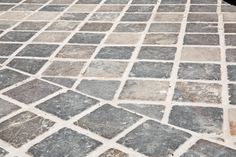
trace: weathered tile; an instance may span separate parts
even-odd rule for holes
[[[154,6],[130,6],[126,12],[152,12],[152,11],[154,8]]]
[[[161,120],[163,116],[165,107],[161,105],[151,104],[134,104],[128,103],[130,104],[119,104],[119,106],[123,107],[136,113],[138,113],[155,119]]]
[[[0,3],[18,3],[23,0],[0,0]]]
[[[78,45],[65,45],[59,52],[56,56],[56,57],[61,58],[65,58],[82,59],[89,59],[92,55],[94,52],[96,48],[95,46]]]
[[[105,42],[105,44],[113,44],[120,45],[133,44],[137,44],[141,37],[141,34],[135,33],[114,33],[110,34],[107,38]]]
[[[197,32],[212,33],[217,33],[218,31],[218,24],[216,23],[188,23],[187,25],[186,32]]]
[[[36,20],[36,21],[38,20],[42,21],[41,20],[47,21],[54,20],[58,16],[60,12],[44,12],[40,11],[42,12],[35,12],[34,14],[27,18],[27,20]]]
[[[52,114],[61,118],[65,120],[67,120],[76,115],[79,114],[92,106],[98,103],[99,101],[96,100],[88,97],[84,95],[71,91],[67,91],[66,93],[62,93],[36,106],[39,109]]]
[[[218,22],[218,15],[216,14],[211,14],[195,13],[192,13],[188,14],[188,22]]]
[[[230,104],[231,104],[235,105],[236,103],[236,84],[230,84],[228,85],[229,93],[229,100]]]
[[[84,62],[74,61],[75,62],[65,61],[55,61],[53,62],[52,62],[48,68],[43,72],[43,75],[54,76],[78,76],[80,72],[84,65]]]
[[[201,102],[208,103],[221,103],[222,87],[220,84],[212,83],[204,83],[186,82],[177,82],[173,98],[174,101],[185,102],[193,102],[197,103]]]
[[[116,20],[119,16],[121,14],[117,13],[94,13],[89,20],[92,21],[107,21],[111,22]]]
[[[169,82],[160,81],[146,80],[145,81],[141,80],[129,80],[127,81],[126,81],[125,85],[121,93],[119,98],[122,99],[135,100],[139,100],[156,101],[164,101],[166,98],[169,87]]]
[[[236,12],[236,7],[233,5],[222,5],[221,7],[221,11],[224,12]]]
[[[175,59],[175,55],[177,48],[175,47],[165,47],[149,46],[143,46],[140,51],[138,57],[139,59],[143,59],[158,60],[173,60]]]
[[[226,61],[229,62],[236,62],[236,49],[226,49]]]
[[[8,152],[2,148],[0,146],[0,156],[3,157],[8,154]]]
[[[230,127],[229,125],[230,129],[230,135],[232,136],[236,136],[236,109],[229,109],[228,111],[229,121]]]
[[[55,22],[50,25],[47,29],[47,30],[56,31],[72,31],[77,28],[77,26],[81,23],[76,22],[64,21],[57,21],[59,22]]]
[[[60,16],[58,20],[75,21],[81,21],[85,19],[87,17],[88,13],[65,13],[61,16]]]
[[[105,3],[106,4],[126,4],[130,1],[128,0],[106,0]]]
[[[85,23],[85,25],[83,25],[83,26],[80,30],[80,31],[84,31],[97,32],[105,32],[110,30],[113,24],[111,23],[97,23],[93,22],[95,23]]]
[[[65,10],[68,6],[69,5],[47,5],[45,6],[38,11],[46,11],[57,12],[61,12]]]
[[[28,12],[23,12],[13,11],[9,11],[11,12],[6,12],[0,15],[0,19],[11,20],[21,20],[28,16],[30,13]]]
[[[9,5],[1,4],[0,7],[0,11],[6,11],[13,7],[15,5]]]
[[[124,13],[126,14],[122,17],[121,21],[138,21],[136,22],[140,21],[138,22],[148,21],[150,19],[151,15],[152,14],[149,14],[145,13],[147,14],[141,13]]]
[[[218,64],[207,64],[189,63],[181,63],[179,66],[178,77],[179,79],[183,79],[200,80],[221,80],[221,66]]]
[[[236,46],[236,35],[225,35],[225,42],[227,46]]]
[[[66,78],[62,78],[58,77],[60,78],[54,77],[43,77],[43,79],[44,79],[57,84],[70,88],[71,88],[76,81],[76,79]]]
[[[79,126],[89,130],[99,135],[109,139],[113,138],[115,136],[132,125],[136,122],[142,117],[132,113],[131,113],[122,109],[116,108],[110,105],[106,104],[87,115],[78,120],[78,121],[74,123]],[[93,125],[95,124],[101,124],[99,125]]]
[[[15,31],[11,31],[5,34],[5,35],[0,38],[0,41],[4,41],[15,42],[24,42],[29,40],[35,33],[36,32],[25,32]]]
[[[85,156],[92,151],[102,144],[102,143],[97,141],[77,132],[67,128],[63,128],[40,142],[31,147],[27,152],[35,157],[39,157],[44,156],[44,157],[59,156],[65,156],[70,155],[70,157],[83,157]]]
[[[43,133],[47,131],[48,129],[54,125],[55,124],[51,120],[45,119],[44,118],[34,114],[30,112],[26,111],[19,114],[1,123],[0,124],[0,139],[1,139],[7,142],[13,146],[18,148],[19,147]]]
[[[215,34],[186,34],[184,38],[184,44],[187,45],[219,45],[219,35]]]
[[[184,12],[185,10],[185,5],[160,5],[157,11],[160,12],[171,12],[169,11],[174,12]]]
[[[70,33],[66,32],[43,32],[37,36],[33,41],[34,42],[62,42],[68,37]]]
[[[200,139],[202,140],[197,141],[197,143],[192,146],[188,151],[181,156],[182,157],[188,157],[207,156],[215,156],[220,155],[226,157],[236,156],[236,151],[230,148],[226,147],[225,146],[214,143],[204,140]]]
[[[13,21],[7,20],[9,21],[1,20],[0,21],[0,29],[3,30],[7,29],[13,26],[17,23],[17,21]]]
[[[131,47],[117,46],[118,47],[112,46],[106,46],[108,47],[103,47],[98,53],[95,58],[104,59],[130,59],[131,56],[133,51],[134,51],[135,47]]]
[[[119,24],[118,24],[114,31],[115,32],[143,32],[145,29],[146,28],[146,24],[140,23],[121,23]]]
[[[216,12],[217,10],[217,6],[215,5],[191,5],[190,8],[190,12]]]
[[[154,157],[158,154],[159,156],[166,157],[171,156],[174,152],[181,145],[189,138],[191,137],[191,135],[185,132],[181,131],[169,126],[165,125],[159,123],[154,121],[148,120],[133,130],[124,137],[117,141],[119,143],[139,152],[147,156]]]
[[[157,0],[133,0],[132,3],[133,4],[157,4]]]
[[[137,62],[133,65],[132,69],[129,74],[130,77],[136,77],[153,78],[170,78],[171,73],[173,65],[173,63],[169,63],[155,62]]]
[[[0,98],[0,118],[1,118],[19,109],[21,108],[19,107],[14,104]],[[0,157],[1,155],[1,150],[0,152]]]
[[[201,0],[191,0],[191,4],[217,4],[218,1],[216,0],[207,0],[209,1]]]
[[[178,23],[152,23],[149,29],[149,32],[179,32],[180,30],[181,25]]]
[[[227,33],[236,33],[236,24],[231,23],[227,23],[225,24],[224,25],[224,32]]]
[[[165,0],[160,2],[162,3],[160,4],[183,4],[187,3],[187,0]]]
[[[129,157],[129,155],[117,149],[111,148],[109,149],[105,152],[100,155],[99,157]]]
[[[228,65],[227,67],[228,79],[231,81],[236,81],[236,65]]]
[[[18,5],[10,10],[17,11],[35,11],[41,7],[43,6],[40,4],[23,4],[25,3]]]
[[[9,56],[15,52],[20,46],[23,46],[20,44],[14,44],[0,43],[0,56]]]
[[[48,60],[34,59],[21,59],[15,58],[17,59],[13,59],[9,64],[8,62],[7,66],[26,72],[32,74],[36,74],[43,66],[47,61]]]
[[[146,35],[144,40],[144,44],[150,44],[163,45],[167,45],[176,44],[178,40],[178,34],[167,34],[162,33],[158,34],[148,34]]]
[[[83,13],[87,13],[91,12],[95,9],[97,5],[91,4],[76,4],[72,6],[71,6],[68,11],[71,12]]]
[[[28,104],[32,103],[41,99],[59,90],[60,88],[58,87],[43,81],[36,79],[21,85],[8,91],[3,94],[6,95],[21,102]],[[23,91],[25,92],[22,92]]]
[[[51,56],[52,53],[59,47],[58,45],[50,44],[30,44],[28,45],[17,54],[17,56],[21,56],[38,57],[47,57]]]
[[[86,94],[96,97],[101,98],[107,100],[112,100],[120,84],[120,82],[119,81],[101,80],[82,80],[77,88],[77,90],[78,90]]]
[[[76,0],[54,0],[49,4],[70,4],[74,2]]]
[[[50,0],[26,0],[22,3],[32,3],[35,4],[33,3],[38,4],[43,4],[48,2]]]
[[[46,22],[35,22],[27,21],[26,23],[26,21],[21,23],[16,27],[15,26],[14,30],[40,30],[48,23]]]
[[[79,4],[98,4],[103,0],[80,0],[76,3]]]
[[[122,5],[103,5],[96,11],[99,12],[121,12],[124,8],[126,6]]]
[[[100,34],[96,33],[98,34],[94,33],[79,33],[75,34],[70,40],[69,43],[74,43],[89,44],[99,44],[105,36],[105,34],[99,33]]]
[[[84,76],[91,77],[105,77],[109,78],[114,77],[112,78],[118,77],[116,78],[122,77],[123,74],[126,68],[127,64],[127,62],[123,62],[107,61],[93,61],[89,66],[84,74]]]
[[[22,81],[28,78],[29,77],[18,72],[8,69],[1,69],[0,72],[0,89],[3,89],[17,83]]]
[[[157,13],[159,14],[156,14],[155,18],[154,16],[154,21],[161,22],[181,22],[183,19],[183,14],[163,14]]]

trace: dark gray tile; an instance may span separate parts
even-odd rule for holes
[[[186,32],[197,32],[212,33],[217,33],[218,31],[218,24],[216,23],[188,23],[187,25]]]
[[[33,139],[45,132],[51,127],[55,124],[51,120],[45,119],[33,113],[26,111],[25,111],[1,123],[0,124],[0,139],[7,142],[13,146],[18,148],[19,147]]]
[[[222,5],[221,7],[221,11],[224,12],[236,12],[236,7],[233,5]]]
[[[103,0],[80,0],[76,3],[79,4],[98,4]]]
[[[184,44],[187,45],[219,45],[219,35],[215,34],[186,34],[184,38]]]
[[[84,31],[97,32],[105,32],[110,30],[113,25],[112,23],[97,23],[93,22],[95,23],[85,23],[85,25],[83,25],[83,26],[80,30],[80,31]]]
[[[133,4],[157,4],[157,1],[159,0],[133,0],[132,3]]]
[[[169,121],[170,124],[196,132],[201,133],[206,133],[211,134],[209,133],[216,134],[221,134],[223,131],[223,109],[219,108],[207,107],[203,107],[185,106],[174,106],[170,114]]]
[[[0,38],[0,41],[4,41],[19,42],[24,42],[30,39],[35,33],[36,32],[25,32],[15,31],[11,31],[7,33]]]
[[[50,0],[26,0],[22,3],[28,3],[39,4],[43,4],[49,1]]]
[[[149,32],[179,32],[180,30],[181,24],[177,23],[152,23],[149,29]]]
[[[190,12],[216,12],[217,10],[217,6],[215,5],[191,5],[190,8]]]
[[[143,59],[160,60],[173,60],[175,59],[175,55],[177,48],[175,47],[164,47],[144,46],[146,47],[142,47],[139,53],[138,57],[139,59]]]
[[[197,143],[192,146],[188,151],[181,156],[182,157],[194,157],[207,156],[205,157],[216,156],[214,157],[221,155],[219,156],[226,157],[231,157],[236,156],[236,150],[234,150],[230,148],[214,143],[204,140],[200,139],[202,140],[197,141]]]
[[[158,12],[184,12],[185,10],[185,5],[160,5],[157,11]]]
[[[3,157],[8,154],[8,152],[2,148],[0,146],[0,156]]]
[[[153,78],[170,78],[171,73],[173,65],[173,63],[169,63],[153,62],[136,62],[133,67],[129,75],[131,77],[136,77]]]
[[[90,33],[78,33],[76,34],[70,39],[69,43],[74,43],[89,44],[99,44],[105,36],[105,34],[101,34],[100,32],[100,34]]]
[[[227,46],[236,46],[236,35],[225,35],[225,42]]]
[[[22,81],[28,78],[29,77],[18,72],[8,69],[3,69],[1,70],[0,71],[0,89],[3,89],[17,83]]]
[[[60,16],[59,20],[63,20],[74,21],[81,21],[85,19],[87,17],[88,13],[65,13],[61,16]]]
[[[141,117],[135,114],[126,111],[122,109],[116,108],[110,105],[106,104],[91,113],[80,119],[76,122],[74,123],[77,125],[84,128],[96,133],[97,134],[110,139],[112,138],[139,120]],[[98,125],[93,125],[95,124],[100,124]]]
[[[229,84],[228,86],[229,94],[229,98],[230,104],[236,105],[236,84]]]
[[[117,142],[119,143],[126,146],[147,156],[152,157],[156,157],[156,155],[163,157],[167,157],[171,156],[178,147],[184,143],[187,139],[191,137],[191,135],[185,132],[181,131],[169,126],[161,124],[157,122],[149,120],[142,124],[122,138]]]
[[[34,4],[28,3],[30,4],[23,4],[25,3],[21,4],[13,8],[12,7],[12,11],[35,11],[41,7],[42,7],[42,4]]]
[[[76,79],[67,78],[63,78],[49,77],[43,77],[43,79],[47,80],[52,82],[66,87],[71,88],[76,81]]]
[[[9,21],[0,20],[0,28],[1,30],[5,30],[13,26],[17,23],[17,21],[13,21],[7,20]]]
[[[34,59],[16,59],[18,58],[14,59],[9,63],[8,62],[7,66],[26,72],[32,74],[36,74],[43,66],[47,61],[48,60]]]
[[[159,120],[161,120],[162,119],[165,107],[161,105],[151,104],[134,104],[128,103],[130,104],[119,104],[119,106],[123,107],[136,113],[142,114],[149,117]]]
[[[98,53],[95,58],[104,59],[130,59],[131,55],[132,57],[132,52],[134,51],[135,47],[118,47],[110,46],[112,47],[107,46],[109,47],[103,47]]]
[[[9,5],[1,4],[0,7],[0,11],[6,11],[13,7],[15,5]]]
[[[0,64],[3,64],[7,59],[8,58],[0,58]]]
[[[146,26],[146,24],[142,23],[120,23],[120,25],[119,23],[114,31],[115,32],[143,32],[145,30]]]
[[[21,45],[22,47],[22,44],[14,44],[0,43],[0,56],[9,56],[15,52]]]
[[[48,11],[57,12],[61,12],[65,10],[68,6],[69,5],[47,5],[45,6],[38,11]]]
[[[110,149],[103,153],[104,154],[99,155],[99,157],[129,157],[129,155],[119,150],[112,148],[110,148]]]
[[[221,66],[217,64],[207,64],[189,63],[182,63],[179,65],[178,78],[181,79],[185,79],[202,80],[221,80]]]
[[[21,108],[17,106],[12,103],[9,102],[0,98],[0,118],[1,118],[19,109]],[[0,154],[1,156],[1,152]]]
[[[38,143],[31,147],[28,151],[29,154],[33,155],[33,157],[55,157],[64,156],[64,157],[69,155],[71,157],[83,157],[85,156],[92,151],[102,144],[102,143],[88,137],[82,134],[77,133],[77,132],[67,128],[64,128],[48,137],[39,143]]]
[[[225,24],[224,25],[224,32],[227,33],[236,33],[236,24],[232,23],[227,23]]]
[[[51,56],[51,54],[60,46],[56,45],[50,44],[52,45],[46,44],[30,44],[28,45],[17,54],[17,56],[21,56],[38,57],[47,57]]]
[[[106,0],[105,3],[106,4],[129,4],[127,3],[131,0]]]
[[[107,100],[112,100],[120,84],[120,82],[119,81],[99,80],[82,80],[77,88],[80,91],[86,94],[96,97],[101,98]]]
[[[191,0],[191,4],[217,4],[218,1],[216,0],[206,0],[208,1],[204,0]]]
[[[195,13],[192,13],[188,14],[188,22],[218,22],[218,15],[216,14],[211,14]]]
[[[16,30],[40,30],[48,23],[46,22],[38,22],[34,21],[36,22],[32,22],[28,21],[30,22],[23,22],[13,29]]]
[[[231,81],[236,81],[236,65],[228,65],[227,68],[228,75],[228,79]]]
[[[22,1],[23,0],[0,0],[0,3],[18,3]]]
[[[150,19],[151,15],[151,14],[136,13],[124,13],[126,14],[122,17],[121,21],[140,21],[140,22],[144,21],[148,21]]]
[[[33,80],[17,87],[10,90],[4,93],[4,95],[6,95],[21,102],[28,104],[32,103],[41,99],[59,90],[60,88],[58,87],[43,81],[35,79],[36,80]],[[25,92],[22,92],[23,91]]]
[[[226,61],[229,62],[236,62],[236,49],[226,49]]]
[[[183,4],[187,3],[187,0],[165,0],[160,2],[162,3],[160,4]]]
[[[152,11],[154,8],[154,6],[130,6],[126,12],[152,12]]]

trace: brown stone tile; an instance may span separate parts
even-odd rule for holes
[[[157,13],[159,14],[156,14],[155,18],[154,16],[154,21],[162,22],[166,21],[165,22],[171,21],[172,22],[181,22],[183,18],[183,14],[163,14]]]
[[[71,6],[68,11],[69,12],[83,12],[87,13],[91,12],[95,9],[97,5],[89,4],[76,4],[72,6]]]
[[[230,133],[232,136],[236,136],[236,109],[229,109],[229,114],[228,112],[229,116],[229,120],[230,128]]]

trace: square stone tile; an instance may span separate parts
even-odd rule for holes
[[[152,12],[154,8],[154,6],[130,6],[126,12]]]
[[[185,132],[181,131],[169,126],[165,125],[159,123],[154,121],[148,120],[130,132],[124,137],[117,141],[119,143],[126,146],[127,147],[137,151],[147,156],[154,157],[158,154],[159,156],[166,157],[171,156],[174,152],[181,145],[189,138],[191,137],[191,135]]]
[[[226,61],[229,62],[236,62],[236,49],[226,49]]]
[[[174,12],[184,12],[185,10],[185,5],[160,5],[157,11],[158,12],[171,12],[169,11]]]
[[[15,31],[11,31],[7,33],[0,38],[0,41],[4,41],[15,42],[23,42],[27,41],[32,37],[33,37],[34,34],[35,36],[35,32],[25,32]]]
[[[97,4],[101,3],[102,0],[80,0],[76,3],[79,4]]]
[[[183,14],[163,14],[157,13],[155,17],[154,16],[154,21],[161,22],[182,22],[183,18]]]
[[[94,13],[89,20],[90,21],[106,21],[110,22],[114,21],[119,17],[120,13]]]
[[[181,56],[181,60],[186,61],[207,61],[205,62],[214,61],[220,61],[221,59],[221,53],[220,48],[206,47],[184,47],[182,50]]]
[[[219,108],[209,107],[204,107],[184,106],[174,106],[172,109],[169,119],[169,123],[176,126],[200,133],[215,134],[222,134],[223,130],[223,109]]]
[[[226,147],[225,146],[214,143],[204,140],[200,139],[202,140],[197,141],[197,143],[192,146],[186,153],[181,156],[182,157],[199,156],[216,156],[220,154],[221,155],[225,157],[227,157],[236,156],[236,151],[233,149]]]
[[[236,84],[229,84],[228,86],[229,94],[229,98],[230,104],[236,105]]]
[[[138,59],[142,59],[157,60],[173,60],[175,59],[175,55],[177,48],[175,47],[165,47],[149,46],[143,46],[140,51],[138,57]]]
[[[221,66],[218,64],[208,64],[190,63],[182,63],[179,65],[178,78],[181,79],[199,80],[221,80]]]
[[[76,22],[62,21],[57,21],[59,22],[55,22],[50,25],[46,30],[57,31],[71,31],[75,30],[80,23]]]
[[[48,23],[46,22],[36,22],[27,21],[20,23],[16,28],[15,26],[14,30],[40,30]]]
[[[92,61],[91,63],[84,74],[84,76],[89,77],[102,77],[113,78],[117,78],[122,77],[123,74],[128,64],[127,62],[108,61],[107,61]]]
[[[40,20],[48,21],[53,20],[61,13],[59,12],[44,12],[40,11],[42,12],[35,12],[34,14],[27,18],[27,20],[39,20],[42,21]]]
[[[190,12],[216,12],[217,10],[217,6],[215,5],[191,5],[190,8]]]
[[[162,3],[160,4],[186,4],[187,2],[187,0],[165,0],[160,2]]]
[[[125,6],[123,5],[103,5],[95,12],[121,12],[123,10]]]
[[[146,26],[146,24],[142,23],[121,23],[119,24],[118,24],[114,31],[115,32],[143,32],[145,30]]]
[[[228,75],[228,79],[231,81],[236,81],[236,65],[228,65],[227,68]]]
[[[21,45],[22,47],[22,44],[14,44],[0,43],[0,56],[9,56],[15,52]]]
[[[106,0],[105,3],[106,4],[128,4],[129,0]]]
[[[54,121],[53,123],[52,121],[39,116],[27,111],[25,111],[1,123],[0,124],[0,139],[7,142],[8,143],[17,148],[28,142],[28,141],[32,140],[41,134],[45,132],[51,127],[54,125]]]
[[[218,31],[218,24],[216,23],[187,23],[186,33],[187,32],[197,32],[212,33],[217,33]]]
[[[45,6],[38,11],[46,11],[57,12],[61,12],[65,10],[68,6],[69,5],[47,5]]]
[[[138,43],[141,37],[141,34],[135,33],[113,33],[111,34],[107,37],[107,38],[105,42],[105,44],[109,44],[122,45],[131,44],[133,45]]]
[[[236,24],[231,23],[227,23],[225,24],[224,25],[224,32],[227,33],[236,33]]]
[[[16,106],[16,105],[5,100],[0,98],[0,118],[1,118],[15,111],[20,109],[20,107]],[[0,155],[1,157],[1,152]]]
[[[56,56],[56,57],[60,58],[64,58],[81,59],[89,59],[92,55],[96,49],[96,47],[95,46],[79,45],[65,45],[59,52]]]
[[[121,93],[119,98],[121,99],[134,100],[139,100],[156,101],[165,101],[169,87],[169,82],[160,81],[146,80],[145,81],[141,80],[130,80],[126,81],[125,85]]]
[[[40,4],[23,4],[25,3],[18,5],[10,10],[17,11],[35,11],[41,7],[43,6]]]
[[[152,78],[170,78],[171,73],[173,65],[173,63],[169,63],[153,62],[145,62],[142,61],[134,63],[134,64],[131,71],[130,70],[129,77],[135,77]]]
[[[111,148],[110,149],[100,155],[99,157],[129,157],[129,155],[117,149]]]
[[[0,156],[3,157],[8,154],[8,152],[2,148],[0,146]]]
[[[216,14],[211,14],[195,13],[191,13],[187,15],[189,16],[188,17],[187,21],[190,22],[218,22],[218,15]]]
[[[162,45],[166,45],[177,44],[178,38],[178,34],[168,34],[161,33],[157,34],[148,34],[146,35],[144,40],[144,44],[151,44]]]
[[[102,143],[97,141],[77,132],[67,128],[63,128],[40,142],[31,147],[28,151],[29,154],[33,155],[33,157],[42,157],[40,156],[48,157],[65,156],[70,155],[70,157],[83,157],[87,155],[89,153],[94,150],[102,144]]]
[[[39,100],[59,90],[60,90],[60,88],[56,86],[40,80],[36,79],[21,85],[6,92],[3,94],[26,104],[29,104]],[[25,92],[22,92],[23,91]]]
[[[132,55],[133,50],[134,52],[135,47],[119,46],[106,46],[108,47],[103,47],[98,53],[95,58],[102,59],[130,59]]]
[[[105,32],[110,30],[113,25],[112,23],[99,23],[93,22],[95,23],[85,23],[81,29],[79,30],[82,31],[97,32]]]
[[[0,15],[0,19],[11,20],[22,20],[26,17],[30,15],[30,13],[28,12],[24,12],[12,11],[10,12],[6,12]]]
[[[219,35],[215,34],[186,34],[184,38],[184,44],[187,45],[219,45]]]
[[[103,99],[108,100],[112,100],[120,84],[120,82],[119,81],[105,80],[82,80],[77,88],[77,90],[78,90],[88,95],[89,95]]]
[[[228,111],[228,115],[230,127],[230,135],[232,136],[236,136],[236,109],[229,109]]]
[[[70,88],[73,86],[76,81],[76,79],[68,78],[53,77],[43,77],[43,79],[44,79],[57,84]]]
[[[220,84],[212,83],[204,83],[186,82],[177,82],[173,98],[174,101],[183,102],[193,102],[197,103],[201,102],[206,103],[221,103],[222,87]]]
[[[59,47],[58,45],[50,44],[29,44],[18,53],[17,56],[21,56],[36,57],[47,57],[51,56],[52,53]]]
[[[126,104],[119,104],[119,106],[123,107],[136,113],[138,113],[152,118],[160,120],[162,119],[165,107],[161,105],[153,104],[134,104],[128,103]]]
[[[129,112],[122,109],[116,108],[110,105],[106,104],[87,115],[78,120],[75,124],[81,127],[89,130],[97,134],[106,138],[110,139],[112,138],[138,121],[138,120],[142,117],[135,114]],[[93,125],[95,124],[101,124],[99,125]]]
[[[62,42],[71,34],[67,32],[43,32],[37,36],[33,41],[34,42]]]
[[[52,62],[48,68],[43,72],[43,75],[54,76],[74,76],[74,77],[78,76],[80,72],[83,67],[85,62],[76,61],[72,62],[68,61],[55,61],[53,62]]]
[[[181,24],[177,23],[152,23],[149,29],[149,32],[179,32],[180,30]]]
[[[133,4],[157,4],[157,1],[159,0],[133,0],[132,3]]]
[[[60,16],[58,20],[75,21],[82,21],[87,17],[88,13],[65,13],[61,16]]]
[[[32,74],[36,74],[44,65],[47,61],[48,60],[34,59],[25,59],[15,58],[17,59],[13,59],[9,64],[8,62],[7,66],[26,72]]]
[[[70,12],[76,12],[79,13],[77,12],[81,13],[79,12],[83,13],[87,13],[91,12],[95,9],[97,5],[91,4],[76,4],[72,6],[67,10]]]
[[[144,13],[146,14],[142,13],[124,13],[126,14],[122,17],[121,21],[136,21],[140,22],[147,21],[150,19],[151,15],[152,14]]]
[[[78,114],[79,114],[92,106],[98,103],[99,101],[96,100],[88,97],[84,95],[71,91],[67,91],[67,92],[60,94],[36,106],[39,109],[52,114],[61,118],[65,120],[69,120],[72,117]]]
[[[99,44],[105,36],[105,34],[99,33],[77,33],[70,39],[69,43],[73,43],[88,44]]]
[[[225,35],[225,42],[227,46],[236,46],[236,41],[235,43],[236,39],[236,35]]]
[[[3,89],[17,83],[22,81],[28,78],[29,77],[18,72],[8,69],[1,69],[0,72],[0,89]]]

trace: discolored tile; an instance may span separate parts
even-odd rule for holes
[[[68,6],[69,5],[47,5],[45,6],[38,11],[46,11],[57,12],[61,12],[65,10]]]
[[[30,22],[27,21],[25,22],[20,23],[17,27],[13,28],[15,30],[40,30],[48,23],[46,22],[34,22],[28,21]]]
[[[62,21],[64,22],[60,21],[59,22],[55,22],[50,25],[46,30],[57,31],[71,31],[75,30],[80,23],[76,22],[74,22]]]
[[[36,20],[36,21],[40,20],[41,22],[41,20],[46,21],[54,20],[58,16],[60,12],[44,12],[40,11],[42,12],[35,12],[34,14],[27,18],[27,20]]]
[[[163,45],[167,45],[176,44],[178,40],[178,35],[176,34],[166,34],[162,33],[160,34],[148,34],[146,35],[144,40],[144,44],[150,44]]]
[[[98,4],[103,0],[80,0],[76,3],[79,4]]]
[[[157,4],[157,1],[159,0],[132,0],[132,4]]]
[[[145,29],[146,28],[146,24],[134,23],[121,23],[119,24],[118,24],[114,31],[115,32],[143,32]]]
[[[0,98],[0,118],[1,118],[19,109],[21,108],[19,107],[14,104]],[[1,150],[0,152],[0,157],[1,155]]]
[[[81,127],[89,130],[99,135],[109,139],[113,138],[115,136],[138,121],[138,120],[142,117],[135,114],[129,112],[122,109],[116,108],[110,105],[106,104],[87,115],[78,120],[75,124]],[[101,124],[99,125],[93,125],[95,124]]]
[[[160,2],[162,3],[160,4],[186,4],[187,2],[187,0],[177,0],[179,1],[175,0],[165,0]]]
[[[89,44],[99,44],[105,36],[105,34],[99,33],[95,34],[97,33],[79,33],[75,34],[70,40],[69,43],[74,43]]]
[[[0,41],[4,41],[15,42],[23,42],[27,41],[36,34],[34,33],[36,32],[25,32],[15,31],[11,31],[5,34],[5,35],[0,38]]]
[[[9,11],[11,12],[6,12],[0,15],[0,19],[3,20],[1,19],[6,20],[21,20],[25,18],[29,15],[31,14],[28,12],[23,12],[13,11]]]
[[[96,11],[99,12],[121,12],[124,8],[126,6],[122,5],[103,5]]]
[[[224,25],[224,32],[227,33],[236,33],[236,24],[231,23],[227,23],[225,24]]]
[[[129,155],[119,150],[112,148],[110,149],[109,149],[105,152],[100,155],[99,157],[129,157]]]
[[[217,10],[217,6],[215,5],[191,5],[190,8],[190,12],[216,12]]]
[[[43,32],[37,36],[33,41],[34,42],[62,42],[68,37],[70,33],[66,32]]]
[[[184,44],[187,45],[219,45],[219,35],[215,34],[186,34],[184,38]]]
[[[58,20],[75,21],[81,21],[85,19],[87,17],[88,13],[65,13],[61,16],[60,16]]]
[[[119,16],[121,14],[117,13],[94,13],[89,20],[90,21],[107,21],[111,22],[116,20]]]
[[[234,84],[228,84],[229,99],[230,104],[235,105],[236,103],[236,85]]]
[[[218,1],[216,0],[207,0],[209,1],[201,0],[191,0],[191,4],[217,4]]]
[[[236,65],[228,65],[227,68],[228,75],[228,79],[231,81],[236,81]]]
[[[0,43],[0,56],[9,56],[13,54],[21,45],[22,47],[22,44],[14,44]]]
[[[132,52],[134,51],[135,47],[131,47],[117,46],[118,47],[112,46],[106,46],[108,47],[103,47],[98,53],[95,58],[102,59],[130,59],[131,55],[132,57]]]
[[[229,62],[236,62],[236,49],[226,49],[226,61]]]
[[[18,5],[10,10],[17,11],[35,11],[41,7],[43,6],[40,4],[23,4],[25,3]]]
[[[120,45],[133,44],[131,45],[137,44],[141,37],[141,34],[135,33],[113,33],[111,34],[107,37],[107,38],[105,42],[105,44],[111,44]]]
[[[225,42],[227,46],[236,46],[236,41],[235,43],[236,39],[236,35],[225,35]]]
[[[221,7],[221,11],[224,12],[236,12],[236,7],[233,5],[222,5]]]
[[[187,25],[186,32],[197,32],[212,33],[217,33],[218,31],[218,24],[216,23],[188,23]]]
[[[76,79],[66,78],[62,78],[58,77],[60,78],[54,77],[43,77],[43,79],[44,79],[57,84],[70,88],[73,86],[76,81]]]
[[[230,135],[232,136],[236,136],[236,109],[229,109],[228,112],[229,123],[230,127],[229,125],[230,129]]]
[[[13,7],[15,5],[7,5],[1,4],[0,7],[0,11],[6,11]]]
[[[158,13],[158,15],[157,13],[153,20],[159,22],[181,22],[183,19],[183,14],[162,14]]]
[[[180,30],[181,25],[177,23],[152,23],[149,29],[149,32],[179,32]]]
[[[49,4],[70,4],[74,2],[76,0],[54,0]]]
[[[152,12],[154,8],[154,6],[130,6],[126,12]]]
[[[216,14],[211,14],[195,13],[191,13],[187,15],[189,16],[188,17],[187,21],[190,22],[218,22],[218,15]]]
[[[17,21],[13,21],[7,20],[9,21],[1,20],[0,21],[0,28],[1,30],[5,30],[13,26],[17,23]]]
[[[95,9],[97,5],[91,4],[76,4],[72,6],[71,6],[68,11],[71,12],[83,13],[87,13],[91,12]]]
[[[128,4],[129,0],[106,0],[105,3],[106,4]]]
[[[149,14],[145,13],[147,14],[141,13],[124,13],[126,14],[122,17],[121,21],[140,21],[138,22],[148,21],[150,19],[151,15],[152,14]]]
[[[160,5],[157,11],[158,12],[171,12],[169,11],[174,12],[184,12],[185,10],[185,5]]]
[[[50,0],[25,0],[24,3],[28,3],[37,4],[43,4],[48,2]]]
[[[83,25],[83,26],[80,30],[80,31],[84,31],[97,32],[105,32],[110,30],[113,25],[112,23],[85,23],[85,25]]]

